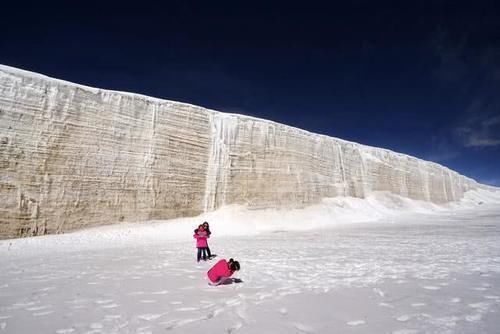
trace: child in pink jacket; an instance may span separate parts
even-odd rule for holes
[[[235,261],[231,258],[228,263],[225,259],[219,260],[207,273],[207,275],[212,284],[213,285],[217,285],[222,284],[227,281],[229,277],[233,275],[234,272],[240,270],[240,265],[238,261]]]
[[[192,236],[198,241],[196,241],[197,253],[197,261],[198,263],[201,259],[201,258],[203,254],[203,260],[206,261],[207,257],[206,250],[208,246],[207,239],[209,237],[203,225],[199,225],[197,232]]]

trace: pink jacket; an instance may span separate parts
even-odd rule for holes
[[[194,238],[197,239],[196,246],[198,248],[204,248],[208,247],[207,239],[208,237],[206,232],[198,232],[193,235]]]
[[[230,277],[233,273],[228,266],[228,262],[224,259],[220,259],[207,273],[207,275],[211,282],[215,282],[219,281],[222,277]]]

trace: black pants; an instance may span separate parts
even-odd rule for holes
[[[199,262],[202,256],[203,253],[203,260],[205,260],[206,262],[207,256],[206,252],[207,248],[196,248],[198,249],[197,254],[197,261]]]
[[[208,258],[211,258],[212,254],[211,256],[211,252],[210,249],[207,245],[206,249]]]

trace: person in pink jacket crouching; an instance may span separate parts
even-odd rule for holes
[[[229,262],[224,259],[219,260],[207,273],[211,285],[229,284],[237,280],[230,279],[234,272],[240,270],[240,265],[238,261],[235,261],[231,258]],[[240,279],[236,281],[241,282]]]

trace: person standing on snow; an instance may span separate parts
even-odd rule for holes
[[[201,262],[200,261],[203,254],[203,260],[206,261],[207,257],[206,250],[208,246],[207,239],[209,237],[203,225],[199,225],[198,229],[194,231],[196,232],[193,236],[197,241],[196,240],[197,254],[197,262]]]
[[[209,227],[209,223],[205,221],[202,225],[203,225],[207,234],[207,238],[210,238],[211,232]],[[209,260],[212,259],[212,255],[207,241],[207,248],[206,246],[207,255]]]

